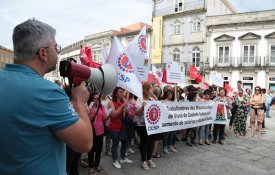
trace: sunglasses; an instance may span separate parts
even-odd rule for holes
[[[260,89],[255,89],[255,91],[260,91]]]

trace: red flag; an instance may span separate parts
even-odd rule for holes
[[[82,64],[87,66],[92,67],[92,62],[93,64],[92,59],[92,55],[91,46],[86,46],[84,49],[83,46],[81,46],[80,49],[80,60]]]
[[[226,96],[227,96],[232,100],[233,100],[233,96],[238,95],[238,93],[234,91],[234,90],[231,86],[226,83],[224,83],[224,87],[227,93]]]
[[[202,77],[198,71],[195,66],[191,65],[190,66],[190,79],[193,79],[198,83],[202,82]]]
[[[200,82],[199,85],[200,83],[200,88],[203,89],[209,89],[209,84],[205,82]]]
[[[147,82],[153,83],[158,85],[159,86],[160,86],[160,82],[159,81],[154,74],[150,73],[148,75]]]
[[[175,85],[175,83],[171,83],[167,82],[167,74],[166,69],[164,69],[162,78],[162,82],[168,84]]]

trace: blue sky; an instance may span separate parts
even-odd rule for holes
[[[37,0],[0,0],[0,45],[12,49],[12,29],[18,24],[30,18],[35,18],[51,25],[57,30],[57,34],[56,39],[59,44],[64,47],[72,43],[80,40],[84,38],[84,36],[112,29],[118,29],[121,27],[126,26],[138,22],[143,22],[151,24],[152,6],[152,0],[74,0],[43,0],[45,1]],[[275,0],[229,0],[237,10],[239,12],[271,9],[275,9]]]

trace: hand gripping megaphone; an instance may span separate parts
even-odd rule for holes
[[[117,84],[118,78],[118,74],[114,66],[110,64],[105,64],[103,65],[99,68],[91,68],[87,66],[78,64],[70,61],[64,60],[65,61],[60,61],[59,71],[60,69],[60,75],[64,77],[68,77],[70,83],[75,84],[75,85],[79,84],[83,81],[89,82],[95,84],[100,90],[101,88],[101,93],[104,95],[110,94],[115,88]]]

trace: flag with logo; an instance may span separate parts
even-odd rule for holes
[[[116,36],[114,36],[112,42],[112,44],[109,56],[107,60],[107,63],[114,65],[117,70],[118,74],[118,82],[117,86],[121,87],[130,92],[134,94],[138,97],[141,98],[143,97],[142,92],[142,87],[141,82],[138,78],[129,58],[129,55],[127,51]]]
[[[148,58],[147,53],[147,47],[146,42],[147,44],[146,29],[146,25],[145,25],[140,32],[129,45],[127,49],[127,50],[129,54],[129,58],[131,62],[135,72],[137,75],[140,81],[146,81],[148,77],[149,69],[150,71],[151,60]]]
[[[159,81],[161,81],[163,76],[163,74],[162,70],[161,70],[157,68],[153,65],[152,66],[152,72]]]
[[[198,83],[202,82],[202,78],[201,74],[200,74],[195,66],[191,65],[190,66],[190,79],[194,80]]]
[[[158,79],[153,73],[149,72],[148,76],[147,81],[148,82],[155,84],[160,87],[160,85],[161,85],[159,80]]]

